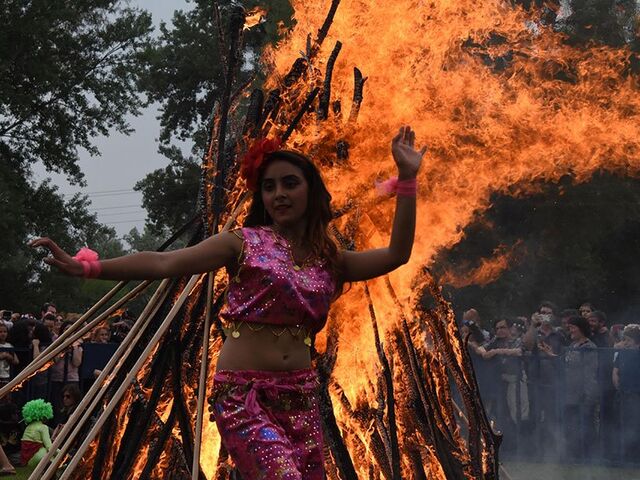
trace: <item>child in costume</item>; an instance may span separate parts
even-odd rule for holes
[[[118,280],[159,279],[208,272],[225,267],[229,274],[227,302],[221,314],[227,335],[218,357],[211,408],[224,444],[244,479],[320,480],[325,478],[322,434],[316,374],[311,367],[311,348],[314,337],[325,325],[330,304],[341,292],[343,283],[370,279],[390,272],[409,260],[414,240],[416,212],[416,177],[426,148],[414,149],[415,133],[407,125],[393,138],[391,150],[398,170],[398,178],[385,183],[386,190],[397,194],[395,217],[388,246],[363,252],[341,251],[327,231],[332,217],[329,194],[317,168],[309,158],[298,152],[281,149],[278,140],[263,139],[256,142],[242,160],[241,174],[254,197],[242,230],[221,232],[189,248],[167,252],[141,252],[123,257],[99,261],[95,252],[82,251],[73,258],[48,238],[36,239],[31,246],[48,248],[53,255],[44,260],[69,275]]]
[[[36,399],[28,402],[23,406],[22,411],[24,421],[27,426],[23,434],[21,442],[21,456],[22,464],[35,467],[50,449],[52,445],[48,426],[42,422],[53,418],[53,409],[51,404],[41,399]]]

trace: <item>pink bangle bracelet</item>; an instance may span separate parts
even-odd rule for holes
[[[398,196],[415,197],[417,193],[417,183],[415,178],[411,179],[405,180],[398,180],[397,185],[396,192]]]
[[[102,270],[101,262],[98,260],[99,256],[98,253],[84,246],[73,258],[75,260],[81,263],[83,270],[83,278],[98,278]]]
[[[82,260],[80,262],[83,268],[83,278],[98,278],[102,270],[101,261],[90,261]]]
[[[417,183],[415,178],[404,180],[400,180],[396,177],[393,177],[383,182],[376,183],[376,188],[380,194],[397,194],[398,196],[415,197],[417,193]]]

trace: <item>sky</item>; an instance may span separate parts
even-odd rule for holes
[[[34,172],[39,180],[49,177],[58,185],[59,191],[67,196],[79,193],[87,194],[91,201],[90,211],[97,213],[99,222],[112,226],[120,237],[135,227],[142,231],[147,212],[141,207],[142,194],[133,191],[134,184],[150,172],[168,165],[168,160],[157,152],[160,127],[157,119],[158,109],[157,105],[145,110],[141,116],[128,118],[129,123],[135,131],[129,136],[114,132],[108,136],[96,137],[93,141],[100,151],[102,156],[91,157],[86,151],[80,151],[79,166],[85,175],[86,187],[73,186],[69,184],[64,176],[45,172],[44,167],[36,166]],[[156,29],[162,21],[170,23],[174,11],[178,9],[188,10],[191,5],[185,0],[132,0],[130,4],[149,11],[152,15]]]

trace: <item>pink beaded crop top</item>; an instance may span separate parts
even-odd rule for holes
[[[289,242],[269,227],[257,227],[253,228],[242,228],[243,248],[236,275],[229,279],[226,304],[220,315],[226,322],[260,323],[288,327],[303,327],[316,333],[324,327],[331,299],[334,295],[335,283],[326,261],[320,260],[298,266],[294,261]]]

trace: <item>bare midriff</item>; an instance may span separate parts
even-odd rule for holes
[[[239,334],[236,339],[233,335],[228,335],[220,351],[216,368],[218,370],[250,370],[283,371],[303,369],[309,368],[311,364],[310,349],[304,342],[305,333],[299,331],[294,327],[283,331],[283,327],[253,323],[251,325],[243,324],[236,325],[235,329]]]

